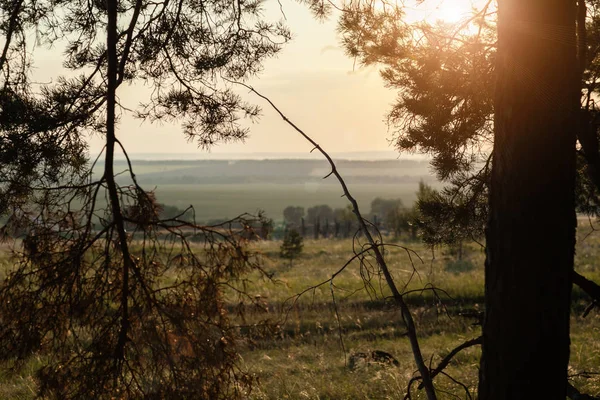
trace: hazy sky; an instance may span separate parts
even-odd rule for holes
[[[265,62],[263,74],[249,82],[255,88],[272,99],[283,112],[327,150],[332,152],[381,151],[391,150],[389,143],[391,135],[383,119],[397,93],[384,87],[378,72],[375,68],[355,68],[353,60],[344,55],[336,35],[336,17],[324,22],[316,21],[305,7],[293,1],[282,0],[282,5],[288,25],[294,36],[293,41],[283,48],[278,57]],[[263,115],[257,123],[250,125],[250,138],[243,143],[221,144],[212,149],[213,153],[277,152],[309,152],[311,147],[262,101],[250,93],[242,92],[247,99],[263,107]],[[124,116],[118,129],[118,136],[130,153],[197,153],[201,158],[202,151],[193,143],[187,142],[178,125],[145,123],[128,116]],[[415,13],[411,13],[412,18],[455,18],[469,10],[471,0],[430,0]],[[52,78],[61,62],[61,52],[55,50],[42,55],[36,62],[38,79],[47,82]],[[143,86],[124,86],[119,88],[118,94],[123,104],[133,107],[148,94]],[[265,17],[283,18],[275,1],[267,0],[277,6],[267,6]],[[102,148],[102,139],[97,137],[90,140],[90,153],[96,153]]]

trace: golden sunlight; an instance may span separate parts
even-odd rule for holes
[[[425,21],[432,23],[440,22],[455,23],[468,19],[473,15],[474,10],[480,10],[488,2],[484,0],[426,0],[414,6],[408,13],[412,18],[410,19]]]
[[[468,17],[471,8],[464,9],[463,4],[459,4],[458,5],[456,1],[446,0],[437,7],[435,13],[437,18],[446,22],[452,23],[457,22],[466,16]]]

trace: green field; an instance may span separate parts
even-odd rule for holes
[[[259,183],[255,184],[241,184],[231,185],[225,184],[161,185],[156,188],[158,202],[183,208],[193,205],[195,209],[197,221],[204,221],[227,217],[234,217],[245,212],[254,213],[258,210],[264,210],[269,217],[281,222],[283,209],[290,205],[301,206],[306,208],[321,204],[326,204],[333,208],[346,207],[349,203],[345,197],[341,197],[342,193],[339,185],[310,183],[304,184],[278,184]],[[370,210],[370,203],[375,197],[394,198],[401,198],[406,206],[410,206],[416,198],[415,194],[418,188],[418,183],[406,183],[404,184],[352,184],[352,193],[366,213]]]
[[[350,203],[343,196],[338,182],[332,177],[322,179],[329,171],[328,164],[323,160],[276,159],[272,160],[229,160],[133,161],[133,169],[138,181],[145,190],[156,191],[158,202],[183,209],[191,205],[195,208],[197,222],[232,218],[244,213],[255,213],[259,210],[265,211],[268,217],[278,222],[283,220],[282,212],[288,206],[300,206],[305,208],[325,204],[333,208],[345,207]],[[363,161],[342,160],[338,162],[339,170],[350,187],[353,195],[367,214],[370,210],[370,202],[377,197],[392,199],[400,198],[406,206],[412,205],[416,197],[419,181],[423,180],[437,189],[442,186],[430,175],[429,164],[425,161],[397,160]],[[115,170],[122,172],[117,180],[124,186],[131,184],[127,163],[116,161]],[[94,171],[98,175],[102,170],[103,164],[99,163]]]

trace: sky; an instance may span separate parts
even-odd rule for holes
[[[291,0],[282,0],[286,23],[293,34],[293,41],[286,45],[277,57],[266,61],[262,73],[247,83],[268,97],[296,124],[328,151],[339,153],[393,151],[390,140],[393,134],[385,123],[385,117],[398,93],[385,87],[376,67],[360,67],[344,54],[336,34],[336,17],[323,22],[315,20],[305,6]],[[246,124],[250,130],[250,137],[244,143],[219,144],[211,149],[212,156],[224,153],[307,153],[313,148],[290,127],[263,101],[247,91],[241,91],[245,99],[261,106],[263,113],[258,122]],[[130,153],[187,153],[201,158],[207,153],[185,139],[178,124],[152,124],[124,115],[118,128],[118,136]],[[413,11],[409,11],[409,18],[430,20],[438,18],[455,19],[468,12],[471,6],[470,0],[431,0]],[[47,83],[56,76],[62,62],[60,50],[54,49],[36,57],[36,79]],[[124,85],[119,88],[118,94],[123,104],[133,108],[148,95],[147,89],[139,85]],[[283,17],[276,1],[267,0],[265,17],[279,19]],[[104,144],[101,137],[91,137],[89,143],[90,154],[97,154]]]

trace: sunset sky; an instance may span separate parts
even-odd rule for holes
[[[336,35],[336,15],[324,22],[316,21],[306,7],[293,1],[282,1],[287,24],[293,33],[293,41],[283,48],[278,57],[267,61],[262,74],[248,83],[270,98],[295,122],[327,150],[333,152],[392,151],[389,142],[391,135],[383,119],[397,93],[385,88],[376,67],[361,68],[343,53]],[[242,90],[245,98],[263,107],[263,117],[256,123],[250,125],[250,138],[244,143],[222,144],[212,148],[212,153],[246,153],[261,152],[294,153],[310,151],[311,147],[277,116],[274,111],[258,98]],[[118,136],[130,153],[197,153],[200,158],[203,152],[185,139],[178,125],[145,123],[125,115],[121,120]],[[456,19],[467,14],[471,7],[470,0],[431,0],[414,10],[408,11],[408,18],[433,20],[437,18]],[[62,61],[60,51],[44,51],[36,59],[36,79],[49,83]],[[119,87],[118,95],[124,105],[133,108],[147,96],[147,89],[140,85]],[[283,18],[276,2],[270,1],[265,13],[266,18]],[[90,154],[96,154],[104,143],[100,137],[90,139]]]

